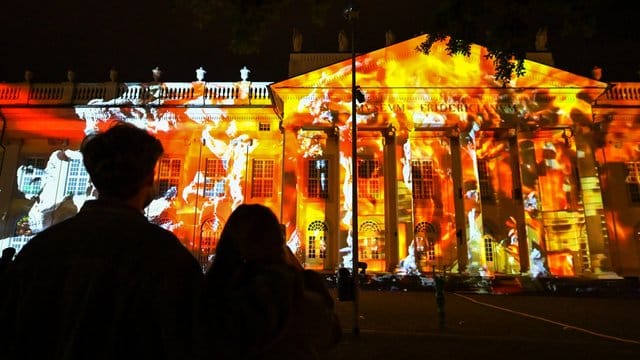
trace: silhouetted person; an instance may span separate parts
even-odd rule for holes
[[[42,231],[26,244],[17,256],[9,272],[8,296],[0,311],[0,346],[3,360],[20,359],[193,359],[197,350],[198,332],[197,323],[203,276],[197,262],[172,233],[148,222],[142,212],[153,197],[155,164],[164,151],[161,143],[145,131],[126,124],[112,126],[103,133],[87,137],[81,147],[84,164],[98,193],[97,200],[87,201],[77,215]]]
[[[0,304],[1,304],[6,292],[5,275],[13,261],[16,251],[16,249],[12,247],[10,247],[3,249],[2,254],[0,258]],[[0,326],[2,326],[1,322]]]
[[[3,275],[13,261],[16,251],[16,249],[12,247],[10,247],[3,249],[2,254],[0,258],[0,277]]]
[[[334,311],[334,302],[323,281],[317,273],[304,269],[286,245],[278,219],[268,207],[255,204],[241,204],[229,217],[222,231],[213,262],[205,277],[211,326],[209,338],[217,341],[211,358],[236,359],[322,359],[339,340],[340,326]]]

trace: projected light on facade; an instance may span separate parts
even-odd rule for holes
[[[242,202],[259,202],[272,208],[281,218],[290,247],[308,268],[332,270],[341,266],[351,267],[351,183],[358,180],[358,256],[373,271],[425,272],[446,267],[475,274],[577,275],[601,270],[610,255],[602,219],[603,206],[590,131],[593,101],[607,85],[527,60],[525,76],[502,85],[493,78],[493,64],[484,58],[485,48],[473,45],[471,57],[447,55],[443,44],[436,44],[429,56],[415,52],[420,37],[357,57],[357,82],[366,98],[358,104],[357,175],[351,172],[351,84],[349,59],[272,85],[270,98],[266,84],[244,80],[222,86],[205,82],[131,85],[112,100],[95,99],[75,108],[75,114],[48,112],[54,123],[84,121],[82,129],[65,135],[76,145],[85,133],[102,130],[113,121],[129,121],[158,135],[167,150],[157,169],[159,198],[147,209],[150,220],[174,232],[205,263],[215,250],[216,239],[230,212]],[[70,171],[54,174],[48,169],[22,164],[17,173],[23,195],[43,180],[23,180],[42,170],[53,184],[68,184]],[[32,232],[37,232],[35,209],[45,205],[42,197],[37,201],[15,200],[24,205],[12,214],[15,219],[28,217]],[[77,206],[91,194],[88,186],[80,201],[63,189],[49,208],[70,200]],[[32,137],[48,138],[48,128],[24,129],[13,123],[13,131],[29,132]],[[623,146],[606,156],[625,158],[636,148]],[[34,111],[38,109],[15,110],[15,117]]]

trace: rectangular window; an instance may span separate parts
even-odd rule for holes
[[[87,191],[89,182],[89,175],[80,159],[71,159],[69,163],[65,188],[65,194],[70,195],[85,195]]]
[[[271,129],[270,123],[268,122],[260,122],[259,125],[259,131],[270,131]]]
[[[491,182],[490,170],[488,165],[488,161],[483,159],[478,159],[477,162],[480,192],[481,200],[490,203],[495,203],[495,194]]]
[[[485,259],[488,263],[489,262],[493,261],[493,248],[492,239],[489,237],[485,237],[484,239],[485,255]]]
[[[273,185],[274,177],[274,167],[275,163],[274,160],[264,159],[254,159],[252,163],[252,189],[251,193],[252,197],[272,197],[273,195],[274,183]]]
[[[164,195],[169,189],[174,188],[177,192],[179,189],[179,184],[180,176],[182,168],[180,159],[163,158],[159,160],[158,165],[158,178],[157,182],[159,187],[158,190],[160,195]]]
[[[329,168],[328,170],[329,164],[327,159],[308,160],[308,171],[307,194],[309,198],[321,198],[325,199],[329,197]]]
[[[20,173],[18,175],[19,190],[26,195],[35,195],[40,192],[42,185],[42,178],[45,174],[45,170],[47,162],[47,159],[39,157],[30,157],[32,158],[27,158],[24,164],[20,169]]]
[[[625,181],[629,192],[631,203],[640,203],[640,162],[628,162],[625,163],[627,174]]]
[[[433,199],[435,193],[434,189],[435,185],[434,181],[435,179],[435,172],[432,160],[412,160],[412,186],[414,199]]]
[[[382,199],[381,182],[381,176],[380,178],[381,168],[380,161],[373,159],[366,159],[362,160],[358,160],[358,197],[373,200]]]
[[[427,244],[427,252],[426,250],[427,256],[427,260],[432,261],[436,260],[435,259],[435,243],[434,245],[433,241],[428,241]]]
[[[204,194],[208,197],[225,197],[225,192],[227,161],[219,159],[206,159],[205,166],[205,181]]]
[[[308,257],[311,258],[316,258],[316,237],[311,235],[311,236],[308,237]]]

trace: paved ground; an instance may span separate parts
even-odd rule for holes
[[[447,292],[445,296],[445,328],[440,330],[434,291],[386,291],[364,290],[360,292],[358,325],[360,335],[354,336],[352,330],[354,326],[354,307],[352,302],[337,302],[337,308],[345,333],[342,341],[332,354],[332,359],[383,359],[426,358],[467,359],[482,358],[493,359],[600,359],[640,359],[640,298],[519,295],[487,295]]]

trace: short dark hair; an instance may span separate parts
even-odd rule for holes
[[[104,132],[88,136],[84,139],[80,149],[85,167],[91,178],[92,183],[98,191],[99,195],[124,199],[129,199],[139,191],[148,177],[153,174],[157,161],[163,153],[163,147],[160,141],[146,131],[128,123],[118,123]]]

